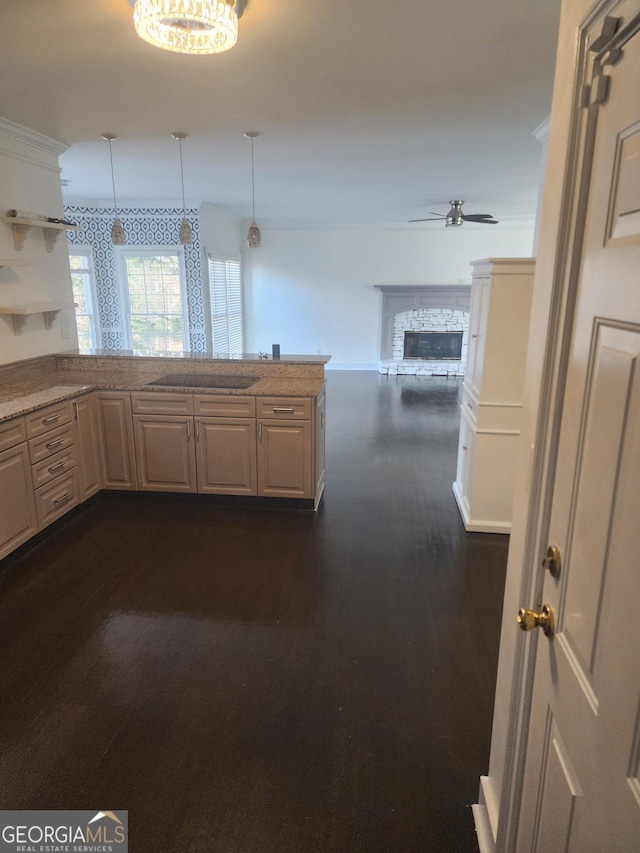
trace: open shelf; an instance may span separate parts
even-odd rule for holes
[[[80,231],[80,226],[49,222],[45,220],[19,217],[11,217],[4,215],[1,218],[4,223],[11,227],[13,234],[15,247],[17,251],[21,251],[24,245],[27,231],[31,228],[39,228],[43,230],[46,247],[47,252],[52,252],[57,238],[62,231]]]
[[[50,329],[59,311],[65,308],[72,308],[74,303],[34,303],[30,304],[7,306],[0,306],[0,315],[8,315],[12,317],[14,330],[14,335],[20,335],[24,327],[27,317],[34,314],[43,314],[44,318],[45,328]]]

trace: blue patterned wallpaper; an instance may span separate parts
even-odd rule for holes
[[[107,208],[77,206],[65,206],[65,218],[81,226],[81,231],[67,232],[69,245],[91,245],[93,253],[99,317],[102,335],[101,348],[123,348],[124,344],[116,276],[115,257],[110,237],[111,226],[114,218],[113,210]],[[178,231],[182,216],[182,208],[137,208],[121,207],[118,212],[125,231],[128,246],[175,246],[179,244]],[[191,351],[204,353],[207,349],[201,246],[200,247],[198,210],[194,208],[186,211],[193,233],[193,243],[184,247],[190,342]]]

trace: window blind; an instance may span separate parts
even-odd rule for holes
[[[240,261],[216,257],[209,255],[208,260],[212,339],[212,350],[219,354],[240,355],[243,351],[242,292],[240,268]]]

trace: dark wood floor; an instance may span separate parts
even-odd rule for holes
[[[372,372],[332,372],[328,381],[328,466],[325,496],[318,514],[216,506],[196,497],[101,494],[37,544],[5,560],[0,582],[1,632],[0,807],[6,809],[128,809],[132,853],[477,853],[470,804],[477,800],[478,777],[487,770],[507,536],[465,533],[451,492],[457,443],[459,388],[455,380],[380,377]]]

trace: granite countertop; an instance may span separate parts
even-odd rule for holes
[[[157,393],[183,393],[205,395],[316,397],[324,385],[324,378],[308,377],[281,377],[269,376],[261,377],[247,389],[196,388],[161,386],[148,386],[148,382],[165,375],[167,371],[163,369],[156,372],[131,370],[127,372],[103,370],[64,370],[52,371],[38,377],[7,382],[0,385],[0,422],[29,413],[41,407],[76,397],[91,390],[150,391]]]

